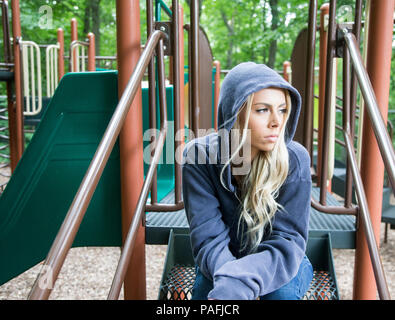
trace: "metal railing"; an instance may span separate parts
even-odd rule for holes
[[[359,51],[355,36],[346,29],[343,29],[344,38],[351,57],[351,61],[354,67],[365,103],[367,112],[371,121],[372,126],[388,175],[393,191],[395,191],[395,155],[392,142],[387,132],[386,126],[378,107],[378,104],[367,72],[363,65],[362,58]]]
[[[125,246],[133,247],[134,226],[141,221],[141,214],[143,211],[149,188],[152,181],[152,177],[157,165],[160,154],[162,150],[167,127],[165,100],[163,54],[163,39],[166,35],[160,31],[155,31],[151,33],[146,46],[133,72],[116,108],[78,190],[49,252],[42,268],[44,272],[40,272],[29,295],[29,299],[48,299],[53,287],[46,285],[47,283],[54,284],[77,233],[81,223],[111,152],[122,127],[134,97],[139,87],[145,71],[158,45],[158,55],[162,57],[159,69],[160,73],[161,117],[161,129],[152,162],[150,166],[148,175],[143,186],[134,218],[131,224],[131,228]],[[122,255],[120,264],[123,264],[125,257]]]
[[[395,174],[395,153],[390,139],[387,132],[385,123],[379,110],[375,95],[366,70],[363,65],[362,60],[355,37],[355,36],[346,29],[342,29],[345,41],[344,45],[343,60],[345,77],[343,85],[347,86],[350,80],[349,78],[348,69],[350,58],[358,80],[365,103],[366,109],[369,116],[385,167],[393,190],[394,190]],[[345,106],[345,118],[343,122],[343,130],[347,153],[350,163],[361,216],[362,224],[364,228],[369,252],[380,298],[386,300],[390,300],[390,295],[386,281],[377,243],[375,237],[370,217],[369,209],[360,172],[358,168],[357,161],[353,144],[353,139],[350,133],[350,118],[347,106]],[[346,105],[350,102],[346,100]]]
[[[326,201],[326,184],[328,173],[329,135],[330,130],[329,126],[331,99],[331,95],[326,93],[325,98],[324,121],[322,145],[321,171],[319,177],[320,197],[319,201],[312,198],[311,203],[312,207],[322,212],[337,214],[349,214],[356,215],[364,230],[364,234],[366,239],[380,299],[387,300],[390,296],[378,248],[373,230],[361,176],[358,167],[353,142],[355,137],[354,133],[356,112],[356,93],[357,79],[361,89],[378,144],[392,185],[395,180],[395,154],[384,123],[378,108],[376,99],[367,73],[362,63],[362,59],[359,52],[358,41],[360,33],[362,10],[362,0],[357,0],[355,7],[355,20],[352,32],[342,29],[344,40],[342,47],[343,51],[343,132],[348,157],[346,170],[345,195],[344,206],[327,206]],[[325,92],[329,93],[332,89],[332,78],[333,60],[339,48],[335,48],[339,43],[337,36],[338,27],[335,20],[336,6],[336,0],[330,0],[330,7],[328,29],[328,40],[326,64],[326,71]],[[352,181],[354,183],[359,205],[352,205]],[[350,55],[354,71],[350,74]],[[305,99],[314,99],[313,94]]]
[[[70,68],[71,72],[82,72],[86,71],[86,59],[89,57],[86,53],[87,48],[89,47],[89,43],[85,41],[74,40],[70,45]]]
[[[22,63],[23,77],[23,89],[24,97],[26,100],[25,106],[24,115],[35,115],[41,112],[42,106],[42,94],[41,71],[41,61],[40,48],[35,42],[31,41],[24,41],[20,40],[21,50]]]
[[[60,44],[58,43],[54,45],[48,45],[46,48],[46,69],[47,97],[52,97],[58,85],[58,52],[60,49]]]

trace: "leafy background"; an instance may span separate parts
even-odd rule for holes
[[[294,42],[300,30],[307,27],[309,1],[303,0],[282,1],[278,0],[199,0],[200,12],[200,23],[207,33],[215,60],[219,60],[221,64],[221,69],[229,69],[241,62],[251,60],[268,65],[278,70],[282,70],[283,62],[290,59]],[[58,28],[64,28],[66,55],[70,42],[70,18],[76,18],[78,23],[78,35],[80,40],[84,40],[88,32],[92,31],[96,38],[96,54],[103,56],[114,56],[116,52],[116,14],[115,1],[103,0],[20,0],[21,14],[22,38],[41,44],[56,43],[57,36],[56,32]],[[337,16],[339,20],[351,20],[354,14],[355,0],[337,0]],[[392,57],[389,105],[389,119],[395,126],[395,60]],[[146,42],[146,1],[140,0],[140,26],[142,43]],[[184,23],[189,23],[189,0],[179,0],[184,10]],[[5,95],[5,86],[1,83],[0,95]],[[338,89],[341,96],[341,78],[339,74]],[[187,47],[184,53],[186,65],[188,60]],[[315,65],[318,66],[318,50],[316,50]],[[329,1],[318,0],[318,8],[324,3]],[[172,0],[162,0],[170,7]],[[3,53],[1,49],[0,56],[3,61]],[[166,15],[162,13],[162,18],[166,20]],[[314,93],[318,93],[317,83]],[[337,121],[341,125],[341,117]],[[395,55],[394,48],[391,56]],[[339,132],[337,137],[342,138]],[[49,9],[50,16],[47,21]],[[112,67],[117,68],[114,63]]]

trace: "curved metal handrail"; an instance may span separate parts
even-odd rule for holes
[[[357,76],[361,91],[364,98],[367,112],[371,121],[371,124],[385,165],[392,188],[393,192],[395,192],[395,154],[392,143],[387,131],[385,123],[379,110],[377,101],[367,72],[363,65],[362,58],[359,52],[355,36],[346,29],[342,29],[342,30],[346,44],[350,53],[351,61],[354,67],[355,72]]]
[[[102,139],[90,164],[59,231],[53,243],[42,268],[44,272],[40,272],[29,295],[29,299],[48,299],[68,252],[74,240],[78,230],[107,162],[130,108],[131,103],[136,94],[145,71],[154,53],[156,47],[166,35],[160,31],[154,31],[147,40],[147,44],[130,78],[104,134]]]
[[[128,232],[124,242],[122,252],[108,297],[108,299],[114,300],[118,299],[123,282],[130,262],[135,241],[137,236],[137,232],[145,211],[147,199],[153,179],[165,141],[167,129],[167,116],[166,99],[165,78],[163,50],[163,41],[159,42],[158,55],[158,66],[159,80],[160,112],[161,120],[159,137],[155,146],[155,151],[144,182]]]
[[[79,72],[80,68],[79,63],[80,63],[80,59],[82,60],[86,57],[85,54],[85,48],[89,48],[89,42],[77,40],[75,40],[71,42],[70,47],[70,70],[72,70],[72,72]],[[83,60],[81,64],[82,68],[81,67],[82,71],[85,71],[85,66]],[[80,56],[77,48],[81,48],[82,58]]]
[[[344,58],[346,67],[351,59],[363,96],[368,113],[375,135],[392,187],[394,187],[395,175],[395,153],[391,142],[388,135],[384,121],[379,110],[375,95],[366,70],[363,65],[355,37],[352,33],[349,33],[347,29],[342,29],[345,41],[344,46]],[[370,217],[369,209],[360,172],[358,168],[352,137],[350,133],[349,114],[346,114],[343,126],[343,131],[345,143],[354,183],[357,196],[360,215],[360,220],[363,227],[375,277],[380,299],[387,300],[391,300],[390,295],[386,280],[384,271]],[[344,82],[348,83],[349,79],[349,75],[347,73]]]

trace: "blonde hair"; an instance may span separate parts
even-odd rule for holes
[[[241,241],[240,251],[244,251],[255,252],[263,238],[267,225],[272,231],[272,220],[277,210],[283,208],[276,200],[280,189],[285,181],[288,174],[288,152],[285,141],[285,134],[286,126],[291,110],[291,102],[288,90],[284,90],[287,107],[287,116],[277,141],[272,151],[260,151],[253,160],[249,171],[242,181],[241,185],[240,214],[238,225],[238,234]],[[247,139],[248,125],[254,94],[251,94],[240,109],[232,130],[242,128],[241,140],[235,151],[231,156],[222,169],[221,174],[221,182],[224,187],[222,176],[225,169],[239,153]],[[241,123],[240,114],[245,107],[245,120],[243,124]]]

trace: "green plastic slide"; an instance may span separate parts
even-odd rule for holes
[[[0,284],[3,284],[31,267],[44,260],[69,208],[118,102],[117,73],[113,71],[107,72],[69,73],[63,77],[29,145],[26,149],[7,186],[0,198]],[[119,146],[117,141],[84,218],[75,240],[72,246],[121,246],[121,216]]]

